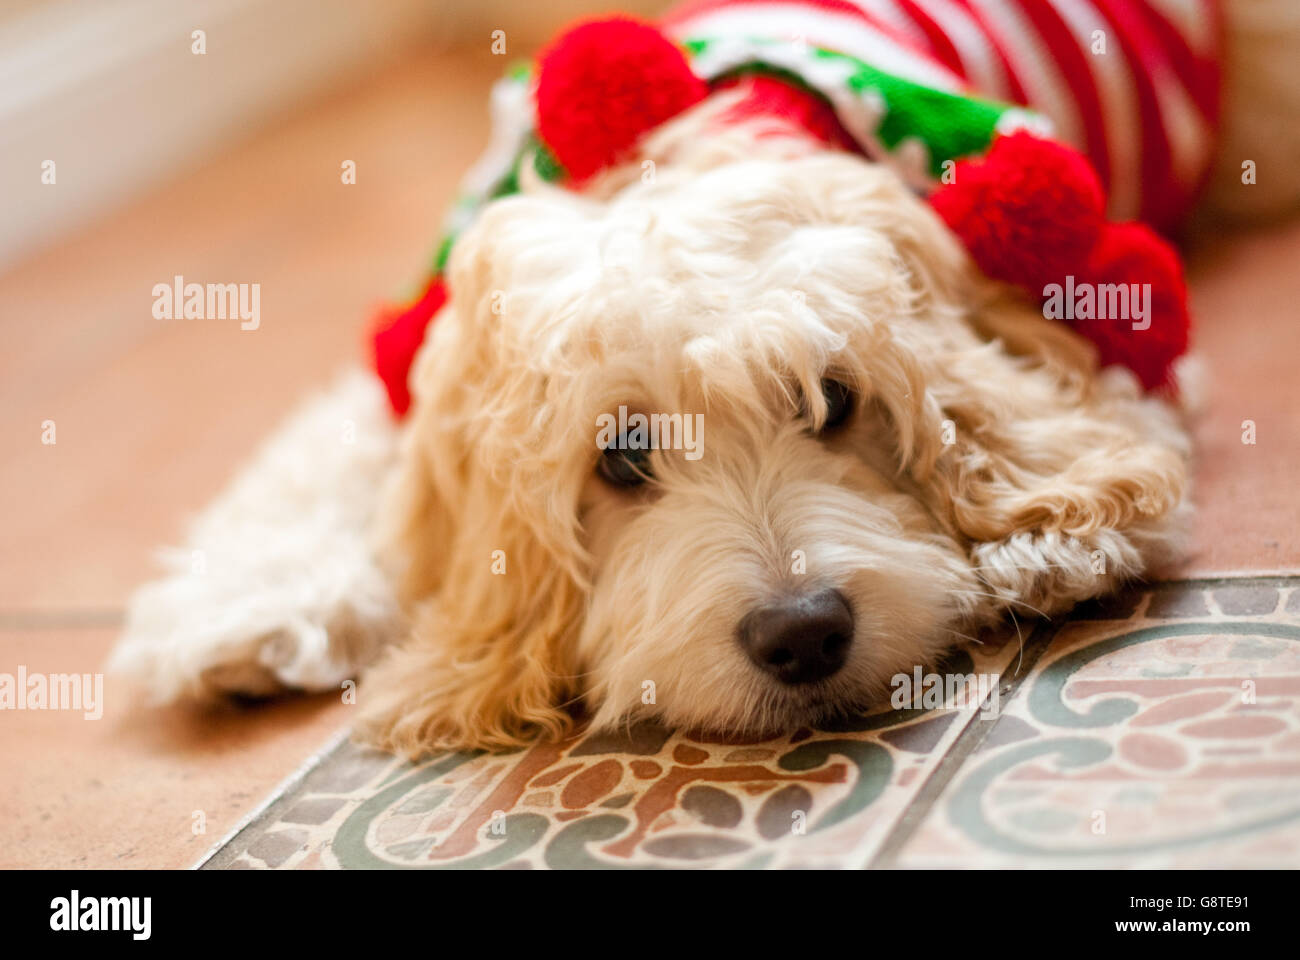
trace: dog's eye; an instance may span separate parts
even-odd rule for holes
[[[651,478],[650,456],[651,449],[626,449],[625,438],[620,436],[618,444],[603,450],[597,466],[597,473],[605,480],[615,486],[628,488],[638,486]]]
[[[822,432],[831,431],[841,426],[847,421],[853,410],[854,395],[851,388],[839,381],[827,378],[822,380],[821,385],[827,409],[826,416],[821,428]]]

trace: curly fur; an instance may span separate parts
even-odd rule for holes
[[[135,679],[152,700],[205,699],[228,693],[262,696],[287,689],[336,689],[402,627],[391,583],[374,560],[366,532],[375,511],[374,490],[395,461],[397,432],[388,416],[382,387],[373,377],[353,371],[297,412],[269,438],[241,476],[193,522],[186,545],[163,555],[169,576],[142,587],[132,599],[125,629],[108,667]]]
[[[659,130],[631,163],[597,175],[580,195],[530,182],[521,196],[495,202],[459,240],[450,264],[451,293],[415,363],[413,413],[401,439],[384,417],[381,387],[360,375],[342,381],[288,424],[197,523],[168,577],[139,591],[114,662],[159,699],[336,686],[388,647],[360,686],[361,732],[374,743],[413,756],[443,747],[504,747],[569,730],[581,712],[603,727],[650,715],[672,724],[745,733],[811,721],[871,700],[892,674],[935,659],[967,633],[1012,613],[1057,613],[1177,557],[1188,513],[1188,437],[1169,397],[1144,395],[1129,372],[1100,370],[1090,345],[977,272],[950,232],[888,171],[779,130],[715,122],[728,100],[716,97]],[[1243,208],[1239,158],[1259,155],[1277,203],[1294,202],[1300,180],[1266,160],[1299,89],[1293,56],[1250,57],[1249,50],[1300,41],[1285,3],[1253,0],[1228,6],[1237,76],[1223,156],[1222,205]],[[734,637],[740,618],[791,589],[836,586],[854,607],[856,631],[845,668],[822,682],[781,688],[747,662]],[[597,478],[596,417],[620,407],[705,416],[703,459],[656,450],[653,483],[630,492]],[[857,406],[844,428],[821,436],[823,376],[852,385]],[[341,420],[357,423],[357,444],[336,442]],[[195,550],[206,558],[206,574],[186,566]]]
[[[397,481],[383,509],[383,547],[415,620],[412,633],[370,672],[363,688],[363,729],[387,748],[414,754],[439,745],[503,746],[569,729],[577,697],[600,726],[650,714],[673,724],[749,733],[816,719],[879,695],[891,674],[935,658],[966,632],[1012,608],[1058,610],[1139,573],[1175,548],[1186,483],[1187,441],[1174,413],[1118,371],[1099,378],[1087,345],[980,276],[938,218],[889,171],[852,157],[741,128],[703,138],[716,102],[678,120],[647,146],[661,173],[647,184],[634,168],[610,173],[582,196],[540,184],[492,206],[458,244],[449,269],[453,298],[417,361],[414,411]],[[782,688],[748,663],[733,636],[741,616],[774,597],[811,584],[841,589],[857,613],[856,635],[847,667],[820,684]],[[612,489],[596,476],[595,418],[622,405],[639,410],[705,414],[705,455],[699,462],[658,450],[650,490]],[[826,375],[852,384],[860,406],[848,428],[829,439],[816,436]],[[806,573],[792,572],[795,550],[806,558]],[[492,569],[496,549],[507,559],[504,574]]]

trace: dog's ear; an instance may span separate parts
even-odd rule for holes
[[[999,590],[1017,599],[1053,592],[1043,573],[1063,569],[1084,597],[1104,591],[1097,578],[1136,573],[1152,554],[1183,497],[1187,467],[1186,439],[1168,406],[1143,395],[1135,379],[1118,370],[1097,372],[1094,349],[1063,324],[1045,318],[1013,290],[982,278],[957,239],[924,203],[907,194],[896,180],[865,172],[855,180],[830,176],[820,182],[830,219],[857,222],[888,238],[909,290],[909,316],[894,317],[887,327],[899,377],[880,376],[871,369],[888,355],[874,348],[858,361],[870,397],[888,411],[899,465],[949,532],[969,545],[973,564],[1001,566]]]
[[[395,646],[367,675],[361,691],[363,733],[382,746],[413,757],[436,747],[494,747],[518,744],[538,732],[560,736],[572,722],[563,705],[573,692],[572,632],[577,626],[585,594],[576,522],[577,478],[569,477],[538,435],[537,415],[544,405],[544,383],[521,362],[505,362],[501,356],[504,320],[492,310],[492,283],[475,238],[453,258],[451,300],[417,359],[412,380],[416,399],[400,462],[381,511],[378,550],[397,583],[413,627],[405,643]]]
[[[1184,488],[1186,467],[1181,433],[1159,402],[1143,397],[1135,381],[1116,371],[1098,376],[1088,369],[1088,348],[1078,345],[1072,356],[1060,349],[1059,333],[1043,318],[1023,315],[1015,321],[976,319],[973,325],[997,328],[999,339],[985,342],[954,330],[948,350],[926,372],[927,395],[934,401],[923,432],[939,438],[939,450],[926,478],[961,534],[973,541],[996,541],[1027,530],[1085,538],[1105,529],[1120,530],[1164,516],[1178,504]],[[1021,307],[996,299],[983,309],[1019,312]]]
[[[1184,435],[1168,411],[1143,396],[1131,377],[1060,377],[1047,366],[1009,356],[1000,349],[975,349],[950,359],[943,372],[929,382],[944,418],[940,426],[946,445],[924,487],[970,545],[972,561],[1002,606],[1024,604],[1045,614],[1106,591],[1168,555],[1179,532],[1174,519],[1183,500],[1187,469]]]
[[[1092,348],[1062,325],[1045,319],[1009,291],[976,282],[969,297],[967,321],[943,334],[944,344],[933,343],[915,354],[923,367],[927,402],[920,422],[914,426],[914,448],[928,455],[914,460],[909,469],[935,513],[969,546],[971,559],[992,595],[985,607],[1031,609],[1048,614],[1109,589],[1175,553],[1187,476],[1187,440],[1172,409],[1144,395],[1134,378],[1118,370],[1097,372]]]
[[[431,510],[428,498],[411,515],[408,542],[428,537],[428,549],[443,553],[433,591],[411,598],[411,631],[406,641],[394,647],[368,672],[361,690],[363,734],[381,746],[413,758],[436,748],[502,747],[519,745],[538,733],[558,738],[573,722],[563,706],[575,694],[572,639],[585,595],[569,572],[510,503],[511,492],[480,470],[465,479],[458,501],[443,500]]]

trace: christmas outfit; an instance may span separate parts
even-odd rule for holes
[[[1056,285],[1151,284],[1149,325],[1077,315],[1070,322],[1096,345],[1101,363],[1128,365],[1147,389],[1172,388],[1172,364],[1187,348],[1189,326],[1181,265],[1175,250],[1155,232],[1174,230],[1208,173],[1219,107],[1219,0],[690,0],[665,16],[657,27],[621,18],[582,24],[566,32],[531,65],[513,69],[492,91],[493,140],[464,181],[423,292],[407,305],[381,313],[373,339],[375,363],[398,417],[410,406],[406,375],[431,319],[448,299],[441,275],[455,238],[485,203],[517,191],[522,164],[531,163],[543,178],[577,189],[596,172],[629,157],[643,135],[716,91],[744,82],[745,96],[732,115],[777,115],[797,123],[829,148],[853,151],[890,167],[933,206],[988,276],[1020,287],[1038,302]]]

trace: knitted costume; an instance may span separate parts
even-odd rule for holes
[[[406,375],[431,319],[448,297],[440,277],[455,237],[486,202],[517,191],[520,164],[531,163],[542,177],[579,190],[587,177],[629,155],[642,135],[719,89],[745,81],[746,97],[733,113],[780,115],[833,149],[851,150],[890,166],[944,218],[985,273],[1042,299],[1050,284],[1151,284],[1151,323],[1144,329],[1117,318],[1075,317],[1072,325],[1096,344],[1101,362],[1128,365],[1148,389],[1171,385],[1171,364],[1187,347],[1186,295],[1178,255],[1146,225],[1106,221],[1106,217],[1139,217],[1162,230],[1174,227],[1206,175],[1219,101],[1217,0],[691,0],[666,16],[659,29],[624,19],[583,24],[561,36],[539,59],[537,69],[517,67],[493,89],[493,143],[466,178],[438,251],[431,279],[413,304],[381,314],[374,338],[375,363],[399,417],[410,404]]]
[[[1084,151],[1110,195],[1109,214],[1120,219],[1140,219],[1161,229],[1172,228],[1185,213],[1208,169],[1219,107],[1219,0],[797,0],[690,0],[670,13],[661,24],[665,34],[684,43],[702,37],[802,38],[811,48],[829,48],[926,87],[957,94],[973,91],[994,101],[1031,106],[1051,120],[1054,136]],[[948,125],[942,114],[902,133],[924,136],[924,129]]]

